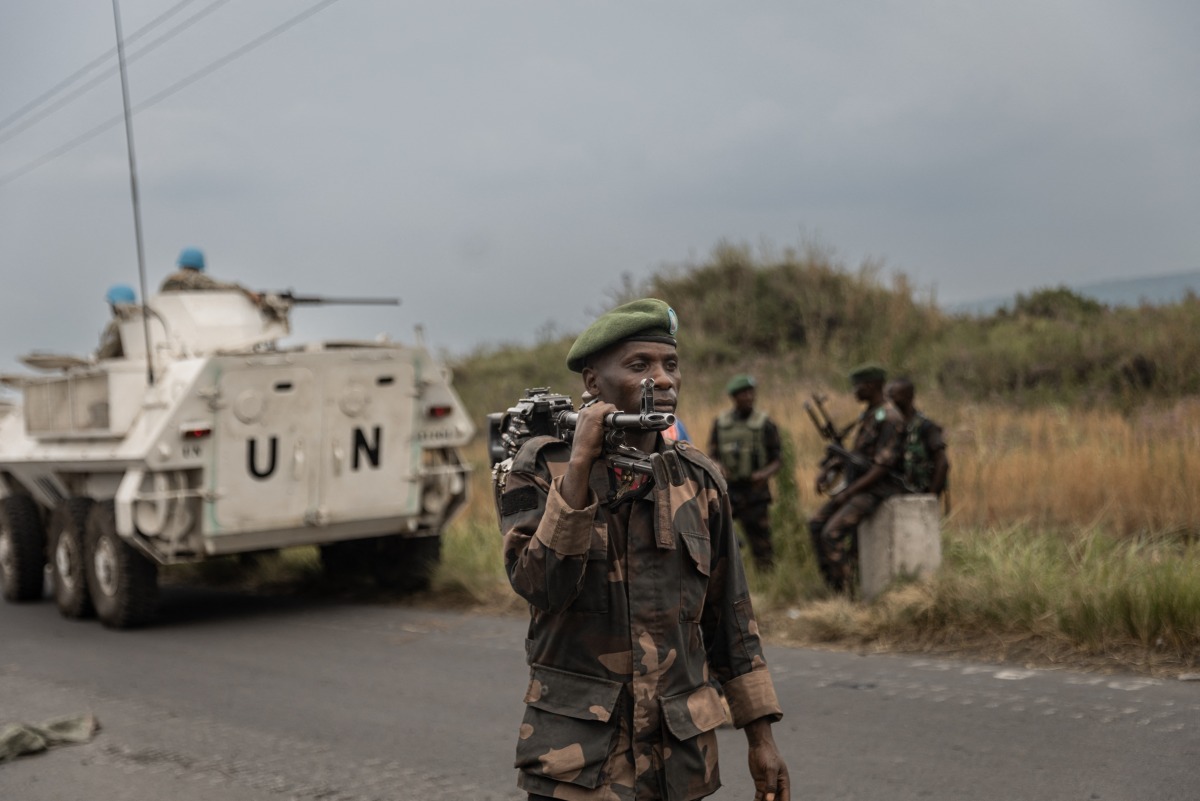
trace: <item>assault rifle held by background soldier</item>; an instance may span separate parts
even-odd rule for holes
[[[845,447],[844,442],[846,436],[860,423],[858,419],[842,429],[837,428],[824,405],[824,396],[813,393],[810,401],[804,401],[804,408],[820,435],[826,442],[826,454],[821,463],[817,486],[821,494],[834,495],[839,486],[843,487],[852,483],[854,479],[866,473],[873,466],[871,461]],[[888,476],[908,492],[916,491],[908,482],[904,474],[898,470],[890,470]]]

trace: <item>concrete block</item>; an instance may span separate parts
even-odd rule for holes
[[[895,579],[902,576],[928,577],[941,565],[940,510],[936,496],[929,494],[893,496],[880,505],[872,517],[860,524],[858,532],[859,565],[861,597],[868,601],[875,598]]]

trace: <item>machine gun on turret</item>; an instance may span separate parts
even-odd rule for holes
[[[267,317],[285,323],[291,309],[296,306],[335,305],[383,305],[396,306],[400,305],[400,299],[393,297],[378,298],[366,297],[336,297],[298,294],[289,289],[282,291],[269,291],[260,293],[261,299],[257,301],[259,307]]]
[[[526,389],[526,396],[505,412],[489,414],[489,451],[495,477],[500,480],[504,464],[513,457],[525,442],[536,436],[552,436],[569,443],[573,438],[579,416],[569,396],[550,393],[549,387]],[[641,383],[642,391],[639,411],[635,413],[615,412],[604,416],[605,442],[604,458],[611,466],[651,476],[658,485],[683,485],[684,476],[678,457],[672,450],[662,454],[645,452],[631,446],[626,441],[627,432],[664,431],[676,421],[673,414],[656,411],[654,407],[654,383],[650,378]]]
[[[398,306],[401,302],[399,298],[389,297],[383,298],[361,297],[333,297],[317,295],[308,295],[298,294],[289,289],[284,291],[263,293],[265,297],[269,298],[273,297],[291,306],[306,305],[389,305]]]

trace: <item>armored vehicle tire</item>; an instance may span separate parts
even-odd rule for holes
[[[41,599],[44,589],[44,569],[46,558],[45,536],[38,507],[33,499],[26,495],[12,495],[4,498],[0,506],[0,579],[3,583],[3,596],[11,603]]]
[[[441,536],[436,534],[431,536],[406,537],[392,536],[378,538],[378,555],[372,566],[376,582],[384,588],[407,593],[428,590],[441,555]]]
[[[87,523],[87,583],[98,618],[106,626],[113,628],[130,628],[146,623],[152,618],[157,604],[157,566],[118,536],[113,501],[94,503],[89,513]]]
[[[85,549],[88,514],[94,503],[89,498],[73,497],[60,502],[55,508],[48,528],[49,560],[54,578],[54,594],[56,605],[63,616],[69,618],[81,618],[93,616],[94,611],[87,583]]]

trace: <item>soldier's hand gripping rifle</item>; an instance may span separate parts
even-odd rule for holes
[[[554,394],[547,388],[526,389],[526,396],[505,412],[489,414],[489,453],[494,467],[513,457],[524,443],[533,437],[547,435],[571,443],[579,417],[569,396]],[[651,476],[662,485],[683,485],[684,476],[678,457],[672,450],[662,454],[644,452],[629,445],[626,441],[627,432],[664,431],[676,421],[673,414],[656,411],[654,407],[654,383],[650,378],[642,381],[641,409],[635,413],[615,412],[604,415],[605,445],[603,458],[612,466]]]

